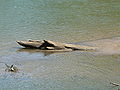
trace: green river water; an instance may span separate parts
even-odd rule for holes
[[[4,72],[6,67],[3,63],[0,63],[0,90],[119,90],[120,86],[115,86],[110,84],[110,82],[120,84],[120,0],[0,0],[0,62],[6,62],[9,66],[13,64],[19,68],[19,73]],[[98,47],[97,51],[88,52],[80,51],[71,52],[53,53],[44,53],[37,50],[28,49],[24,49],[15,42],[18,40],[29,40],[27,39],[40,40],[44,40],[42,39],[57,41],[66,43],[70,43],[86,45]]]

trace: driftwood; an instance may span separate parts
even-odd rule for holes
[[[4,62],[0,62],[1,63],[5,64],[6,68],[5,71],[10,72],[16,72],[14,73],[18,72],[18,68],[13,65],[10,66]]]
[[[5,64],[7,68],[4,70],[10,72],[16,72],[14,73],[18,72],[18,68],[13,65],[9,66],[10,65]]]
[[[79,45],[69,44],[63,43],[55,42],[48,40],[39,41],[37,40],[30,40],[28,41],[17,41],[18,44],[24,47],[29,48],[33,48],[43,50],[58,51],[69,51],[80,50],[84,51],[91,50],[95,50],[96,48],[95,47],[85,46]]]
[[[120,86],[120,84],[115,83],[111,82],[110,83],[111,85],[116,86]]]

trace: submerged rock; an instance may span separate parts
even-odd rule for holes
[[[48,40],[39,41],[37,40],[30,40],[28,41],[17,41],[18,44],[24,47],[29,48],[33,48],[43,50],[48,50],[52,51],[50,50],[54,51],[58,50],[59,51],[70,51],[79,50],[84,51],[91,50],[95,50],[96,48],[95,47],[87,46],[77,45],[73,44],[69,44],[57,42],[52,41]]]

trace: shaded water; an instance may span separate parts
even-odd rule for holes
[[[5,65],[1,64],[0,67],[0,89],[3,90],[63,90],[74,90],[72,89],[79,90],[116,90],[120,87],[115,87],[109,84],[111,82],[115,82],[120,84],[120,69],[119,71],[120,65],[120,17],[119,19],[120,13],[120,1],[118,0],[59,0],[0,0],[0,57],[0,61],[5,62],[9,64],[14,64],[20,68],[19,72],[15,74],[13,73],[9,73],[5,72]],[[77,52],[55,53],[43,53],[36,50],[31,50],[21,49],[21,47],[16,44],[15,40],[25,40],[28,39],[37,39],[39,40],[46,39],[63,42],[70,43],[83,44],[87,45],[96,46],[99,48],[96,52]]]

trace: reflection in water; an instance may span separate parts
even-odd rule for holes
[[[48,50],[44,51],[46,50],[33,49],[23,48],[21,48],[16,51],[18,52],[22,52],[35,53],[41,53],[45,56],[48,56],[55,53],[61,53],[58,51],[46,51]]]

